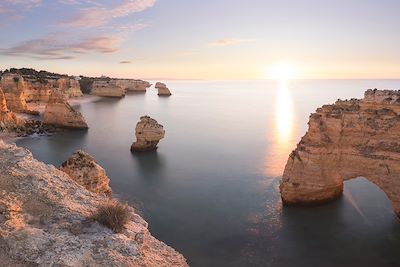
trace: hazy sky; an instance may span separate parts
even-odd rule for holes
[[[298,77],[305,78],[400,78],[400,0],[201,0],[0,0],[0,68],[19,67],[30,67],[71,74],[99,75],[103,74],[120,77],[198,79],[256,79],[266,77],[269,68],[282,62],[294,66]]]

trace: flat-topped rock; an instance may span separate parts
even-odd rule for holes
[[[67,96],[59,90],[54,90],[46,106],[45,111],[43,115],[43,124],[53,125],[61,127],[72,128],[85,129],[89,128],[82,114],[74,109],[70,105],[67,101]]]
[[[162,125],[155,120],[148,116],[143,116],[137,124],[135,130],[136,140],[131,147],[131,151],[136,152],[151,151],[156,150],[159,142],[165,135],[165,131]]]
[[[115,80],[107,80],[109,81],[103,80],[97,80],[99,81],[94,81],[91,88],[91,93],[92,95],[108,97],[114,97],[121,98],[125,96],[125,89],[118,85],[117,84]]]
[[[166,85],[166,84],[159,82],[157,82],[155,86],[156,89],[158,89],[158,95],[161,96],[170,96],[172,95],[170,91]]]
[[[60,168],[60,170],[66,173],[75,181],[79,184],[83,186],[88,190],[95,193],[99,193],[104,194],[111,197],[112,191],[109,185],[109,179],[106,174],[105,170],[100,166],[92,156],[87,153],[83,151],[79,150],[72,155],[68,160],[64,162]]]
[[[282,199],[285,204],[316,204],[332,200],[342,195],[344,181],[361,176],[366,178],[383,190],[391,201],[395,212],[400,216],[400,157],[400,114],[399,91],[377,90],[367,90],[363,100],[354,99],[345,101],[339,100],[334,105],[325,105],[310,116],[308,130],[288,159],[284,172],[280,187]]]
[[[120,79],[115,81],[118,86],[120,86],[126,90],[128,92],[141,92],[145,93],[147,90],[151,85],[149,82],[141,80],[127,79]]]
[[[63,266],[67,267],[84,266],[145,266],[160,267],[169,266],[184,267],[188,266],[184,257],[172,248],[152,236],[148,229],[148,224],[137,214],[133,208],[128,208],[129,220],[124,226],[121,232],[116,234],[110,229],[90,219],[100,206],[110,201],[108,197],[101,194],[96,194],[89,191],[75,182],[65,173],[52,166],[36,160],[28,150],[12,145],[8,145],[0,140],[0,225],[1,241],[0,257],[3,263],[7,262],[6,266]]]

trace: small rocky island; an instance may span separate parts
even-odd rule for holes
[[[309,121],[309,129],[296,148],[290,155],[286,165],[280,187],[282,199],[285,204],[292,205],[306,205],[323,203],[341,197],[343,190],[343,181],[358,177],[364,177],[375,184],[384,191],[392,203],[395,213],[400,217],[400,91],[370,89],[366,91],[363,99],[339,100],[334,105],[324,105],[311,115]]]
[[[166,84],[159,82],[157,82],[155,86],[156,89],[158,89],[158,95],[161,96],[170,96],[172,95],[169,89],[166,85]]]
[[[137,124],[135,129],[136,141],[132,144],[131,149],[132,152],[139,152],[152,151],[156,150],[159,142],[165,135],[165,131],[162,125],[155,120],[148,116],[143,116]]]
[[[147,223],[129,206],[126,211],[130,219],[122,228],[120,232],[116,233],[102,224],[93,219],[99,208],[110,201],[109,197],[105,195],[91,192],[84,187],[94,181],[84,181],[84,175],[79,178],[71,177],[66,173],[76,176],[78,166],[85,165],[83,172],[87,171],[91,168],[97,168],[92,159],[81,153],[75,154],[61,169],[75,169],[71,171],[64,172],[50,165],[37,161],[28,150],[13,145],[8,145],[0,140],[0,257],[2,266],[155,266],[188,266],[184,257],[173,249],[155,238],[150,234]]]

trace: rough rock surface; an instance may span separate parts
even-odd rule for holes
[[[45,111],[43,115],[43,124],[53,125],[61,127],[74,128],[87,129],[88,126],[84,118],[81,113],[75,110],[69,105],[65,96],[62,92],[58,90],[54,90],[52,94],[48,103],[47,103]]]
[[[157,82],[155,86],[156,89],[158,89],[158,95],[161,96],[170,96],[172,95],[170,91],[166,85],[166,84],[159,82]]]
[[[116,80],[116,84],[119,86],[120,86],[129,92],[146,92],[147,88],[148,88],[152,85],[149,82],[141,80],[127,79],[119,79],[121,80]]]
[[[310,116],[308,131],[291,154],[287,162],[280,187],[283,202],[287,204],[314,204],[328,201],[339,197],[342,193],[344,180],[360,177],[365,177],[383,190],[391,201],[395,213],[400,217],[400,91],[376,90],[366,90],[364,99],[360,100],[355,99],[343,101],[339,100],[334,105],[325,105]]]
[[[1,85],[0,87],[0,131],[8,129],[12,129],[19,125],[23,124],[22,120],[17,118],[15,114],[9,110],[6,103],[6,99],[2,90]]]
[[[109,179],[106,174],[105,170],[100,166],[92,156],[80,150],[72,155],[68,160],[64,162],[60,168],[60,170],[66,173],[74,180],[79,184],[83,186],[90,191],[94,193],[101,193],[111,197],[112,191],[109,185]]]
[[[12,111],[17,112],[23,112],[27,109],[26,98],[24,90],[27,86],[26,83],[21,75],[9,73],[7,73],[1,76],[1,86],[3,90],[6,100],[8,108]]]
[[[131,147],[131,151],[135,152],[150,151],[156,150],[159,142],[165,135],[165,131],[161,125],[155,120],[148,116],[142,116],[136,126],[135,133],[137,141],[133,143]]]
[[[120,86],[117,85],[115,80],[106,81],[100,80],[98,81],[94,81],[92,85],[91,92],[92,95],[108,97],[116,97],[121,98],[125,96],[125,89]]]
[[[109,199],[99,194],[94,194],[71,180],[68,175],[53,166],[45,164],[34,159],[29,151],[14,145],[6,145],[0,139],[0,257],[3,266],[86,266],[90,267],[99,266],[188,266],[183,256],[170,247],[154,238],[147,229],[147,223],[130,208],[131,220],[120,234],[116,234],[109,229],[89,219],[99,206]]]

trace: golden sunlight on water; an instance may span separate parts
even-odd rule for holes
[[[274,127],[272,136],[271,145],[268,149],[267,157],[265,163],[265,175],[275,177],[282,175],[287,159],[290,153],[294,148],[295,144],[293,139],[294,135],[294,111],[293,102],[289,85],[287,79],[286,81],[280,80],[277,90],[275,105],[275,116]]]

